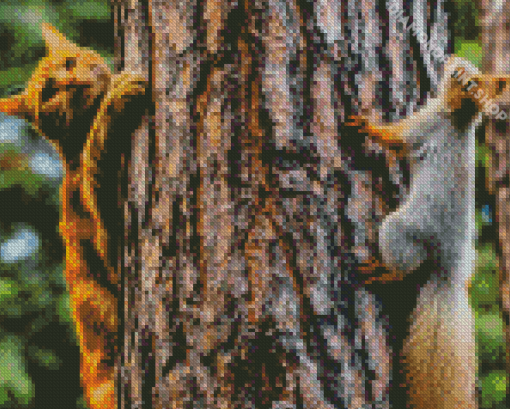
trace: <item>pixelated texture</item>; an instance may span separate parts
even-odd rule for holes
[[[502,378],[501,373],[506,374],[506,386],[500,389],[506,394],[507,406],[510,394],[510,242],[509,238],[510,214],[509,165],[510,142],[508,120],[497,120],[493,118],[486,125],[485,142],[488,149],[487,173],[485,177],[486,190],[495,196],[493,228],[487,234],[494,238],[499,258],[499,263],[495,280],[499,287],[499,299],[500,315],[503,320],[504,344],[506,348],[506,365],[505,370],[492,375]],[[505,44],[509,41],[508,23],[510,14],[510,4],[506,1],[500,10],[492,10],[488,3],[482,2],[484,34],[482,38],[484,51],[483,68],[492,73],[510,73]],[[500,109],[503,109],[506,113],[510,112],[510,92],[507,88],[497,102]],[[487,377],[487,384],[499,385]],[[489,396],[489,403],[493,397]]]
[[[466,288],[474,265],[474,129],[481,108],[448,73],[440,83],[442,67],[389,16],[390,36],[383,29],[384,16],[370,2],[351,4],[323,0],[311,3],[286,1],[228,2],[209,0],[198,5],[193,2],[154,4],[150,11],[151,34],[141,28],[144,14],[138,9],[126,14],[123,3],[117,4],[116,25],[131,28],[122,51],[123,73],[112,75],[99,55],[75,45],[50,26],[42,27],[49,53],[40,63],[23,95],[0,100],[1,111],[25,117],[57,146],[65,164],[60,230],[66,245],[66,277],[81,353],[81,380],[90,409],[117,407],[114,383],[121,389],[119,407],[200,408],[387,408],[411,403],[414,407],[475,408],[475,377],[474,326]],[[441,3],[424,14],[426,8],[413,10],[416,27],[429,30],[447,52],[445,15]],[[149,83],[132,68],[149,62],[155,71]],[[430,87],[438,97],[414,114]],[[389,126],[375,125],[381,119],[407,118]],[[492,89],[491,80],[476,77],[485,89]],[[150,89],[154,106],[145,117]],[[419,63],[411,59],[413,49],[423,56]],[[346,119],[353,112],[372,115]]]
[[[61,192],[62,208],[60,232],[65,241],[66,255],[65,275],[70,298],[70,304],[81,353],[80,375],[87,403],[91,409],[115,407],[114,378],[115,358],[118,354],[118,324],[119,280],[117,271],[118,243],[106,233],[122,229],[122,213],[118,200],[117,181],[126,146],[119,135],[130,135],[140,121],[146,84],[141,76],[125,73],[112,76],[103,58],[94,51],[80,47],[68,40],[52,26],[43,23],[42,28],[48,54],[40,61],[23,93],[0,101],[0,111],[26,118],[55,145],[64,163],[65,177]],[[119,113],[126,116],[120,122]]]
[[[167,55],[154,51],[163,66],[155,80],[155,133],[173,144],[160,147],[169,154],[156,154],[154,189],[165,194],[147,205],[134,196],[130,222],[143,233],[137,248],[130,248],[129,277],[137,275],[126,305],[141,305],[133,311],[123,376],[125,401],[135,406],[150,398],[156,407],[389,407],[390,361],[399,361],[398,352],[404,352],[393,381],[407,382],[416,408],[431,404],[474,406],[474,341],[464,277],[473,268],[470,254],[457,255],[451,241],[459,241],[470,217],[466,196],[470,166],[467,131],[474,120],[471,112],[462,124],[454,112],[443,114],[431,105],[423,121],[430,129],[431,144],[418,141],[427,150],[414,152],[415,165],[408,170],[411,183],[428,158],[431,174],[406,190],[403,182],[406,176],[398,161],[356,132],[340,126],[346,120],[341,96],[356,87],[342,71],[356,70],[364,72],[361,111],[374,104],[381,80],[375,55],[362,56],[362,49],[350,45],[360,38],[342,38],[341,13],[359,23],[355,8],[344,11],[335,3],[319,2],[306,6],[289,2],[254,2],[230,5],[208,1],[204,7],[205,23],[193,18],[193,4],[155,11],[157,49],[170,50]],[[386,235],[397,241],[382,249],[378,230],[384,217],[396,204],[411,203],[417,205],[416,218],[423,216],[422,235],[414,253],[407,254],[405,239],[413,242],[413,231],[400,233],[397,223],[386,225],[397,230]],[[392,270],[397,263],[405,271],[421,268],[420,272],[396,284],[383,283],[368,289],[362,286],[357,266],[367,264],[379,249]],[[438,63],[429,58],[424,65],[435,91],[439,91]],[[395,92],[399,114],[410,108],[405,88]],[[462,334],[450,327],[463,322],[452,310],[453,303],[466,313]],[[158,23],[179,16],[175,32]],[[427,253],[435,244],[433,236],[442,233],[440,251]],[[408,128],[421,130],[419,121],[409,114]],[[461,209],[460,224],[456,224],[450,202]],[[466,357],[459,370],[457,360],[441,361],[450,355]],[[395,306],[388,293],[402,297],[403,304]],[[382,312],[388,314],[391,328],[385,328]],[[444,329],[444,336],[438,340],[433,328]],[[143,161],[132,174],[144,175]],[[427,181],[415,200],[412,191]],[[365,41],[377,48],[377,35]],[[437,285],[445,292],[444,299],[434,291]],[[439,227],[443,214],[448,231]],[[460,234],[448,236],[453,225]],[[393,256],[387,251],[400,249],[401,254]],[[463,139],[465,146],[449,138]],[[438,23],[437,34],[446,28]],[[418,380],[427,387],[419,391]],[[459,268],[459,259],[469,263]],[[363,66],[355,67],[356,57]]]
[[[137,151],[146,157],[132,168],[140,185],[131,195],[130,228],[140,232],[138,241],[129,246],[127,275],[131,280],[126,305],[135,306],[128,313],[122,399],[129,405],[140,406],[149,398],[156,407],[389,407],[389,394],[417,374],[438,375],[412,366],[433,355],[408,352],[409,363],[399,363],[400,351],[423,335],[433,349],[443,345],[426,332],[437,324],[437,316],[425,311],[412,324],[406,322],[433,271],[427,270],[395,283],[379,283],[367,289],[358,268],[379,255],[378,230],[385,216],[409,195],[404,182],[412,177],[400,160],[354,130],[342,126],[350,109],[368,111],[372,106],[382,109],[387,119],[410,115],[426,91],[415,87],[417,71],[407,71],[410,42],[390,41],[392,55],[403,55],[387,65],[395,68],[395,82],[385,83],[376,52],[384,34],[368,26],[379,18],[371,8],[361,17],[362,4],[342,7],[339,3],[247,2],[233,4],[209,1],[203,6],[204,21],[194,18],[194,4],[155,9],[154,57],[161,65],[154,83],[155,123],[137,136],[139,143],[150,140],[152,128],[158,137],[160,153]],[[470,366],[466,381],[460,380],[458,392],[442,401],[465,400],[471,405],[474,387],[461,397],[474,375]],[[436,92],[439,84],[441,64],[428,58],[420,68],[427,73]],[[447,395],[432,379],[417,401],[438,400]],[[431,28],[436,36],[447,33],[440,7]],[[148,203],[140,199],[148,185],[162,194]],[[378,100],[382,87],[396,83],[405,86],[385,89],[385,100]],[[430,16],[417,15],[421,27],[426,27]],[[397,38],[407,38],[391,20]],[[153,160],[158,160],[149,174],[144,167]],[[175,30],[160,22],[177,20]],[[441,350],[434,365],[451,352]],[[475,353],[468,348],[464,351],[471,361]],[[409,338],[410,324],[418,335]],[[428,115],[441,125],[432,109]],[[355,83],[354,71],[363,74]],[[433,149],[428,156],[439,161]],[[428,189],[436,187],[430,178]],[[417,268],[411,261],[405,268]],[[432,310],[440,307],[431,300]],[[468,322],[466,333],[473,336]],[[467,295],[461,299],[464,310]]]

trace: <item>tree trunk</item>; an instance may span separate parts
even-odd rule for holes
[[[499,121],[492,117],[487,123],[485,135],[487,145],[491,151],[490,164],[488,170],[487,187],[490,193],[496,195],[496,218],[499,240],[497,244],[499,263],[500,305],[504,324],[506,347],[507,397],[510,393],[510,332],[510,187],[509,182],[510,160],[510,133],[507,119]],[[508,64],[510,56],[509,50],[507,45],[510,40],[510,32],[508,28],[510,23],[510,1],[504,1],[500,3],[492,3],[488,1],[481,1],[482,40],[484,52],[482,64],[484,72],[494,74],[510,74],[510,68]],[[500,109],[504,109],[506,113],[510,112],[510,92],[505,92],[497,102]]]
[[[124,345],[119,367],[120,408],[389,408],[389,400],[403,408],[405,393],[398,355],[409,326],[407,318],[416,304],[417,292],[398,284],[361,286],[356,267],[376,254],[376,230],[385,215],[397,206],[406,191],[407,166],[398,162],[376,145],[346,131],[342,124],[350,113],[361,113],[387,121],[410,115],[437,84],[441,67],[406,28],[412,22],[447,53],[447,15],[442,1],[395,2],[411,20],[403,26],[388,11],[386,3],[371,1],[294,0],[238,1],[209,0],[202,2],[115,2],[117,69],[142,68],[150,77],[154,108],[134,137],[124,182],[126,218],[125,250],[122,271],[124,290]]]

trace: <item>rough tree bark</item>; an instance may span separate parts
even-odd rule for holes
[[[119,384],[121,408],[366,408],[389,408],[388,400],[403,402],[398,354],[407,331],[406,319],[416,302],[416,293],[396,284],[366,288],[357,283],[357,264],[369,259],[376,250],[376,228],[384,216],[397,205],[406,188],[406,166],[386,156],[380,147],[346,132],[342,125],[347,115],[360,112],[389,121],[411,114],[424,100],[427,91],[435,89],[442,66],[431,59],[424,46],[387,12],[387,3],[370,0],[331,1],[279,0],[141,1],[114,1],[117,41],[116,69],[142,69],[149,75],[155,108],[134,136],[122,191],[126,201],[125,257],[121,265],[124,287],[124,344],[119,366]],[[451,52],[444,1],[399,1],[406,16],[446,53]]]
[[[499,239],[497,247],[499,260],[500,305],[504,324],[506,344],[506,372],[510,377],[510,242],[509,238],[510,230],[510,187],[509,183],[510,161],[510,130],[508,126],[508,120],[496,120],[493,116],[487,123],[485,133],[486,143],[491,152],[490,163],[488,170],[487,187],[490,193],[496,195],[496,206],[495,213]],[[484,72],[498,74],[510,74],[510,69],[508,63],[510,56],[508,46],[510,39],[510,1],[492,3],[488,1],[481,1],[482,42],[484,51],[482,63]],[[500,108],[504,109],[506,113],[510,112],[510,92],[506,92],[497,102]],[[507,381],[507,397],[510,393],[510,381]]]

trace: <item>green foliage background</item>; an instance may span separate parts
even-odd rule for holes
[[[476,221],[477,235],[476,248],[477,254],[476,271],[473,279],[470,293],[471,297],[471,304],[475,312],[477,345],[479,360],[479,384],[481,395],[481,402],[480,409],[506,409],[510,403],[506,395],[506,386],[509,381],[505,369],[505,343],[503,322],[499,305],[499,268],[496,253],[497,227],[495,219],[495,199],[487,190],[485,184],[490,155],[488,148],[483,145],[483,127],[477,129],[478,139],[476,151],[477,161],[476,192]],[[481,30],[479,14],[475,1],[469,0],[456,0],[454,4],[454,34],[455,54],[470,60],[481,69],[483,52],[481,44]]]
[[[49,373],[70,371],[64,364],[68,357],[61,351],[73,351],[76,358],[76,341],[69,313],[69,301],[65,288],[62,260],[42,246],[41,251],[27,260],[7,263],[0,259],[0,409],[15,407],[20,408],[37,407],[37,380]],[[9,95],[23,89],[38,61],[46,53],[40,32],[40,22],[50,22],[79,45],[93,47],[111,63],[113,46],[113,31],[111,23],[110,6],[107,0],[78,1],[74,0],[33,0],[7,1],[0,1],[0,97]],[[480,142],[477,147],[477,204],[476,223],[478,235],[477,244],[477,267],[471,290],[471,300],[476,316],[476,329],[480,362],[479,385],[481,389],[482,409],[501,409],[507,407],[505,400],[505,385],[508,381],[503,367],[505,350],[503,327],[498,304],[498,265],[495,250],[494,200],[484,188],[484,177],[488,163],[488,150]],[[35,173],[27,165],[0,170],[0,201],[3,193],[21,189],[28,200],[45,202],[49,212],[59,212],[58,183],[43,175]],[[455,53],[472,61],[480,67],[482,54],[478,13],[473,0],[458,0],[453,3]],[[16,159],[17,163],[27,163],[29,156],[23,147],[2,139],[0,129],[0,161]],[[32,226],[3,219],[0,213],[0,244],[4,244],[18,232]],[[66,335],[60,343],[45,342],[39,335],[49,331],[49,337],[63,327],[67,328]],[[36,138],[29,126],[18,126],[18,131],[27,140]],[[69,408],[86,408],[78,388],[74,402]]]

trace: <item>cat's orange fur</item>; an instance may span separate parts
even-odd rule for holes
[[[81,380],[87,402],[91,409],[116,409],[114,361],[118,350],[118,281],[117,266],[112,264],[109,254],[111,247],[105,227],[99,211],[97,200],[99,186],[97,180],[99,160],[105,149],[105,142],[109,134],[113,133],[112,118],[120,115],[125,102],[145,92],[145,79],[140,75],[124,73],[113,75],[102,57],[92,50],[74,44],[52,26],[44,23],[42,30],[48,53],[39,63],[22,94],[0,99],[0,111],[24,118],[55,145],[65,165],[65,179],[61,190],[62,210],[60,230],[65,241],[66,253],[66,279],[71,301],[71,307],[80,346],[81,358]]]

